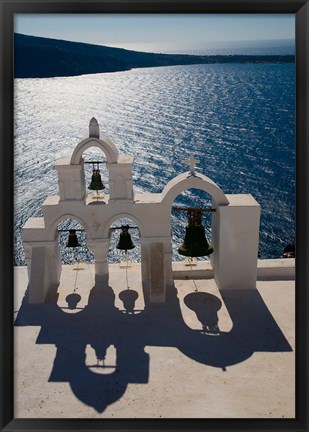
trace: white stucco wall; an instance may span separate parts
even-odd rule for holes
[[[229,202],[228,206],[219,206],[213,223],[214,227],[213,237],[214,251],[212,259],[216,281],[220,289],[228,289],[255,288],[256,284],[257,270],[257,261],[259,237],[260,211],[260,206],[250,194],[245,195],[227,195]]]
[[[141,255],[142,279],[149,292],[149,301],[160,302],[165,300],[166,289],[173,284],[171,232],[171,210],[175,198],[186,189],[195,188],[203,190],[212,196],[212,203],[215,210],[212,221],[212,242],[214,249],[212,264],[216,281],[220,288],[253,288],[256,280],[257,253],[259,232],[260,206],[251,195],[227,195],[210,179],[204,175],[191,170],[181,174],[170,181],[159,194],[135,194],[132,179],[133,155],[119,155],[115,145],[107,136],[99,135],[99,128],[96,120],[92,118],[89,128],[89,137],[78,143],[71,157],[63,158],[56,162],[55,168],[58,172],[59,196],[47,197],[42,206],[44,218],[30,218],[23,228],[23,236],[27,252],[26,257],[30,278],[31,292],[30,301],[43,301],[50,287],[59,281],[61,269],[60,258],[58,253],[57,226],[65,218],[75,218],[85,229],[87,246],[94,252],[95,258],[96,284],[108,284],[108,266],[107,257],[109,242],[109,229],[114,221],[123,217],[129,218],[138,226],[141,243]],[[83,152],[91,146],[99,147],[106,156],[109,175],[109,194],[104,201],[92,205],[86,196]]]

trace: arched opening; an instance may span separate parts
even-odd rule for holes
[[[110,243],[108,255],[108,261],[111,263],[120,263],[128,258],[131,263],[136,263],[140,262],[141,251],[140,242],[140,233],[138,225],[134,220],[128,217],[118,217],[110,224],[109,231]],[[124,249],[117,248],[122,230],[121,227],[124,226],[129,226],[128,231],[135,247],[132,249],[128,249],[126,254]]]
[[[117,216],[110,221],[108,234],[110,239],[109,250],[107,258],[109,265],[109,285],[113,288],[115,295],[115,306],[122,312],[128,314],[135,314],[140,312],[144,309],[145,305],[142,287],[142,282],[141,269],[139,264],[141,260],[141,253],[140,230],[138,225],[138,221],[131,217],[121,217]]]
[[[201,221],[204,228],[204,233],[209,247],[214,249],[214,240],[212,234],[213,218],[216,217],[214,200],[211,194],[202,189],[192,188],[188,188],[176,196],[172,205],[171,217],[172,235],[172,243],[173,261],[181,261],[181,271],[178,276],[174,277],[174,285],[176,289],[182,315],[184,321],[188,327],[205,335],[212,336],[220,336],[221,332],[230,331],[233,325],[221,295],[216,284],[210,262],[212,254],[208,255],[197,256],[192,259],[179,253],[178,248],[183,244],[186,232],[186,227],[188,223],[187,212],[174,210],[176,208],[186,208],[203,209]]]
[[[215,212],[219,206],[225,206],[229,205],[229,200],[219,186],[209,178],[202,174],[190,171],[179,175],[171,180],[164,188],[161,194],[162,200],[162,204],[170,209],[171,213],[171,232],[173,237],[172,254],[172,261],[176,261],[181,258],[176,256],[176,250],[179,246],[180,241],[182,241],[185,230],[186,221],[180,221],[179,216],[175,215],[172,221],[173,209],[174,202],[184,203],[186,207],[190,206],[203,208],[212,207]],[[211,234],[211,228],[215,229],[215,239],[217,242],[217,234],[216,230],[218,221],[215,213],[211,212],[212,215],[203,216],[204,211],[201,218],[205,227],[204,234],[209,234],[210,244],[215,242]],[[173,228],[176,224],[183,227],[182,237],[178,234],[173,232]],[[187,278],[191,277],[181,268],[181,278]],[[213,277],[212,266],[208,265],[210,272],[208,272],[210,277]],[[215,243],[214,245],[214,259],[216,256]],[[188,190],[188,196],[182,195]],[[200,258],[205,260],[204,255]],[[177,199],[178,196],[183,197]],[[208,219],[211,218],[211,223]],[[174,269],[172,269],[174,275]]]
[[[187,217],[187,211],[181,209],[193,208],[200,209],[212,209],[212,198],[210,194],[200,189],[190,188],[183,191],[183,192],[176,196],[172,206],[171,216],[172,238],[172,257],[173,261],[182,261],[186,259],[186,257],[178,252],[178,249],[183,243],[185,235],[185,228],[188,222]],[[212,218],[213,212],[202,211],[202,223],[204,227],[205,235],[210,245],[212,243],[211,234]],[[207,255],[199,257],[195,257],[195,260],[201,261],[210,259],[211,258]]]
[[[71,217],[64,217],[58,222],[55,235],[58,240],[60,259],[62,268],[59,286],[57,292],[57,304],[65,313],[76,313],[82,311],[87,304],[90,291],[94,284],[94,265],[94,255],[89,249],[86,243],[86,231],[81,221]]]
[[[109,187],[109,175],[107,167],[107,159],[105,154],[100,148],[96,147],[90,147],[83,152],[84,166],[85,182],[85,186],[87,197],[87,204],[93,204],[100,203],[104,204],[108,201]]]
[[[97,147],[101,149],[106,155],[108,163],[116,163],[118,159],[118,151],[114,143],[110,140],[108,136],[101,134],[104,139],[94,138],[95,137],[90,137],[83,140],[77,145],[71,157],[70,164],[73,165],[78,165],[81,163],[83,154],[88,148],[93,147]]]
[[[56,235],[58,238],[59,247],[60,249],[61,263],[65,265],[72,265],[78,262],[87,262],[94,263],[94,256],[87,246],[86,241],[86,231],[81,221],[79,221],[75,218],[69,217],[64,216],[61,221],[58,222],[56,230]],[[67,247],[69,238],[69,230],[76,230],[76,235],[80,246],[76,247]]]

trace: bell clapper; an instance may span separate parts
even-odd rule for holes
[[[76,271],[80,270],[83,270],[84,268],[81,264],[80,266],[81,262],[77,259],[79,258],[76,258],[75,263],[76,263],[76,267],[75,267],[72,269]]]

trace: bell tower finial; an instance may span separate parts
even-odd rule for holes
[[[90,120],[89,127],[89,137],[98,138],[100,134],[98,121],[94,117]]]

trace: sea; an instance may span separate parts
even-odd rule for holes
[[[295,64],[209,64],[135,69],[123,72],[52,78],[28,79],[15,79],[15,117],[14,168],[15,172],[14,205],[15,220],[14,241],[15,266],[25,265],[22,237],[22,227],[30,217],[42,217],[41,207],[47,195],[59,195],[55,163],[59,158],[71,155],[76,145],[88,135],[89,120],[94,117],[98,120],[101,130],[115,142],[120,154],[134,155],[133,178],[135,192],[159,193],[172,178],[189,170],[184,161],[192,152],[197,160],[196,171],[210,177],[227,194],[251,194],[261,206],[259,251],[262,259],[280,258],[286,245],[295,240]],[[93,262],[94,258],[85,241],[85,233],[81,231],[78,235],[81,246],[75,249],[66,247],[67,232],[59,232],[59,238],[62,262],[66,264],[76,261]],[[185,213],[175,211],[172,215],[172,227],[173,261],[185,259],[177,251],[184,238],[186,219]],[[211,206],[210,195],[195,189],[190,189],[177,197],[176,204],[183,206]],[[125,255],[117,247],[119,229],[112,234],[108,258],[110,262],[120,262]],[[140,262],[140,244],[137,230],[131,229],[132,237],[136,247],[128,253],[130,260]],[[206,213],[203,220],[207,238],[211,244],[211,215]],[[75,220],[64,220],[58,229],[82,228]],[[95,149],[85,151],[85,160],[105,156]],[[102,179],[108,194],[108,181],[106,168],[101,166]],[[86,180],[90,184],[92,165],[87,165]],[[119,220],[113,224],[118,227],[123,223],[133,221]]]

